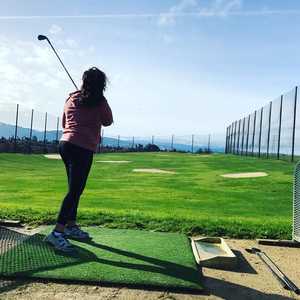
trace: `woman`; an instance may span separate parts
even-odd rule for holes
[[[82,79],[82,85],[80,90],[70,94],[65,104],[62,122],[63,132],[59,146],[59,152],[65,165],[68,179],[68,192],[63,201],[61,207],[54,230],[44,240],[53,245],[55,249],[67,252],[75,250],[67,238],[80,239],[88,239],[90,238],[88,233],[80,229],[76,222],[77,210],[80,197],[83,191],[88,177],[92,162],[94,153],[100,140],[101,125],[108,126],[113,123],[113,119],[111,110],[103,93],[106,88],[107,78],[104,72],[94,67],[84,72]]]

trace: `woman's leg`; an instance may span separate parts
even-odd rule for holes
[[[84,190],[88,178],[92,163],[93,159],[93,154],[91,153],[86,153],[84,159],[82,155],[82,160],[80,164],[81,175],[79,177],[78,184],[77,189],[78,187],[78,194],[79,196],[75,198],[74,205],[72,205],[67,222],[67,226],[72,226],[76,225],[77,211],[80,197]]]
[[[58,217],[57,222],[56,230],[63,233],[65,225],[69,222],[75,222],[76,220],[77,207],[78,207],[80,196],[83,192],[92,162],[93,155],[92,151],[87,150],[66,142],[60,144],[60,153],[65,164],[68,177],[68,185],[69,187],[68,192],[63,201],[60,212]]]

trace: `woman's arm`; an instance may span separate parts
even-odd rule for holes
[[[64,130],[65,126],[66,120],[65,112],[63,112],[62,121],[62,127]]]
[[[100,111],[100,115],[101,123],[103,126],[110,126],[113,122],[113,118],[112,111],[106,99],[101,103]]]

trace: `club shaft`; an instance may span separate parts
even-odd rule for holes
[[[265,257],[265,259],[269,261],[269,264],[272,269],[285,283],[291,290],[298,294],[299,292],[299,288],[285,275],[273,261],[266,253],[262,252],[261,254]]]
[[[76,89],[77,91],[78,89],[78,88],[71,76],[66,68],[64,64],[60,58],[58,54],[48,38],[47,39],[47,40],[52,49],[60,62],[62,65],[64,69],[69,77],[73,84]]]

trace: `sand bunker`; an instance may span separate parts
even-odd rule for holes
[[[131,161],[124,160],[116,161],[106,160],[108,161],[95,161],[98,163],[113,163],[117,164],[128,163],[133,162]]]
[[[49,159],[53,159],[60,160],[61,158],[59,154],[48,154],[43,156]]]
[[[264,172],[249,172],[247,173],[237,173],[227,174],[219,175],[226,178],[250,178],[263,177],[268,176],[268,174]]]
[[[175,172],[174,171],[170,171],[158,169],[133,169],[133,172],[149,173],[156,173],[171,174],[175,174]]]

